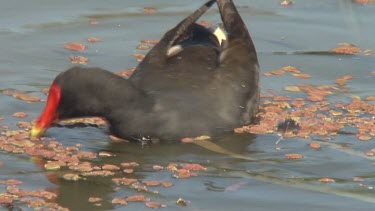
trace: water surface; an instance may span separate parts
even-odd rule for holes
[[[365,151],[375,147],[374,140],[363,142],[357,140],[354,134],[336,136],[329,142],[350,146],[355,153],[350,153],[337,147],[326,145],[322,140],[323,150],[315,151],[308,147],[309,140],[295,138],[282,141],[279,145],[282,150],[275,150],[276,135],[230,135],[213,141],[220,146],[242,156],[253,158],[257,161],[249,161],[222,154],[191,144],[162,144],[143,147],[135,144],[117,144],[110,141],[104,128],[51,128],[46,135],[54,138],[65,145],[83,144],[83,149],[94,152],[109,151],[117,156],[96,160],[98,164],[118,164],[127,161],[134,161],[140,164],[133,176],[141,179],[170,181],[174,183],[173,188],[154,188],[160,192],[146,195],[153,200],[166,203],[166,210],[328,210],[372,210],[375,206],[374,202],[375,170],[372,157],[361,156]],[[135,50],[141,39],[159,39],[162,34],[200,5],[203,1],[120,1],[116,0],[104,1],[47,1],[43,0],[15,1],[0,0],[0,47],[0,90],[13,89],[27,92],[45,99],[40,89],[47,88],[58,73],[72,66],[69,56],[80,55],[90,58],[88,66],[99,66],[114,72],[137,66],[137,61],[131,54],[145,51]],[[353,43],[363,49],[375,49],[375,26],[375,4],[359,5],[347,0],[323,1],[300,0],[290,7],[279,6],[279,1],[236,0],[239,10],[251,33],[257,49],[262,73],[290,65],[294,66],[311,75],[311,79],[303,80],[293,77],[261,77],[262,92],[268,89],[276,90],[282,95],[297,97],[301,94],[284,91],[283,86],[304,83],[319,85],[333,85],[336,78],[345,75],[356,76],[347,86],[349,92],[328,98],[332,102],[348,102],[352,96],[366,97],[375,93],[374,78],[370,73],[375,70],[374,56],[317,55],[313,54],[293,54],[297,51],[327,51],[341,42]],[[132,203],[125,207],[110,204],[112,197],[123,197],[138,193],[134,190],[123,188],[116,192],[110,178],[91,178],[85,181],[74,182],[61,180],[53,181],[48,179],[49,172],[40,169],[28,156],[12,154],[0,151],[0,159],[4,164],[0,168],[0,180],[18,179],[23,181],[22,189],[53,189],[59,192],[57,203],[72,210],[138,210],[146,209],[143,203]],[[4,119],[1,124],[17,130],[16,123],[20,120],[11,116],[14,112],[23,111],[28,113],[27,122],[36,118],[43,108],[43,103],[30,103],[18,100],[5,95],[0,95],[0,114]],[[207,166],[208,170],[190,179],[174,179],[168,171],[155,172],[151,169],[154,164],[166,165],[172,162],[180,163],[191,162]],[[62,49],[64,44],[72,41],[85,42],[89,46],[82,54]],[[218,10],[214,7],[201,19],[219,23]],[[304,160],[287,160],[283,154],[297,152],[304,155]],[[90,196],[103,197],[103,205],[98,207],[87,201]],[[191,202],[186,208],[174,205],[179,196]],[[323,177],[331,177],[337,181],[333,184],[321,184],[317,180]],[[158,10],[156,14],[143,14],[143,7],[153,7]],[[90,36],[99,37],[103,42],[90,44],[85,41]],[[352,177],[363,177],[363,182],[353,182]],[[89,24],[89,20],[97,20],[99,24],[94,26]],[[293,181],[306,185],[292,185]],[[355,196],[342,194],[355,192]],[[22,209],[28,209],[21,204]]]

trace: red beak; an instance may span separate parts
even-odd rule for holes
[[[31,133],[31,137],[38,137],[43,134],[46,129],[55,121],[58,119],[57,112],[56,113],[61,97],[61,89],[59,85],[55,83],[53,83],[50,88],[49,91],[47,102],[46,106],[43,112],[37,121],[36,125],[32,128]]]

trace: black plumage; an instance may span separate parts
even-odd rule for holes
[[[129,79],[125,79],[110,72],[99,68],[88,68],[74,67],[58,75],[53,83],[61,91],[61,97],[57,105],[54,121],[69,118],[96,116],[105,117],[109,123],[111,133],[119,137],[131,140],[137,140],[142,137],[148,137],[168,140],[205,135],[213,136],[252,122],[258,110],[259,92],[259,67],[255,48],[247,29],[235,6],[231,0],[217,0],[227,39],[221,44],[210,30],[195,23],[200,16],[217,1],[211,0],[205,4],[166,33],[161,39],[149,52]],[[39,126],[42,118],[38,122],[33,133],[39,135],[38,131],[45,131]]]

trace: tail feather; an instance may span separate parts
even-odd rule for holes
[[[216,2],[215,0],[210,0],[203,5],[193,13],[189,16],[183,20],[177,25],[173,28],[168,31],[162,38],[156,46],[151,50],[143,61],[144,62],[151,63],[157,65],[162,65],[166,62],[168,57],[167,55],[169,50],[181,36],[185,35],[186,33],[190,31],[190,27]]]

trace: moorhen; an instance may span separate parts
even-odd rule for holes
[[[219,41],[212,31],[196,23],[197,19],[207,11],[216,1],[210,0],[166,33],[161,39],[149,52],[129,79],[125,79],[111,72],[98,68],[90,68],[74,67],[59,74],[51,85],[45,109],[37,121],[31,132],[31,136],[36,137],[41,135],[52,123],[63,119],[96,116],[103,117],[107,120],[111,134],[132,141],[149,139],[172,140],[177,140],[184,137],[193,137],[203,135],[214,136],[252,122],[257,114],[259,97],[259,68],[256,51],[249,33],[232,0],[217,0],[226,35],[225,40]]]

